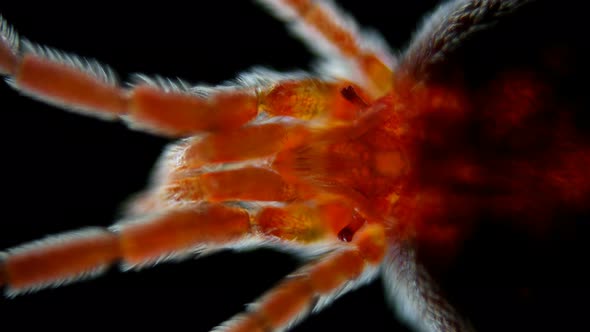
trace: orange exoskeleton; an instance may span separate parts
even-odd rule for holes
[[[524,46],[513,46],[513,63],[506,64],[503,53],[480,52],[478,38],[493,29],[511,31],[519,14],[546,10],[547,2],[527,0],[456,0],[442,5],[426,22],[405,51],[396,57],[377,35],[363,31],[330,0],[258,0],[281,19],[321,58],[316,73],[279,73],[259,67],[219,86],[207,86],[137,74],[123,85],[108,66],[39,45],[22,38],[0,17],[0,72],[14,89],[25,95],[65,109],[109,120],[122,120],[134,129],[180,140],[165,149],[147,189],[133,198],[120,220],[108,228],[94,227],[57,235],[5,250],[0,259],[0,282],[9,296],[96,275],[117,262],[128,269],[230,249],[270,247],[300,254],[307,262],[236,316],[216,327],[215,331],[271,331],[289,328],[310,313],[319,311],[341,295],[382,275],[396,311],[417,331],[472,331],[474,327],[445,291],[445,274],[483,222],[497,220],[542,238],[564,213],[584,215],[590,200],[590,145],[580,117],[586,106],[556,92],[571,76],[565,62],[578,60],[557,37],[547,35],[548,42],[535,49],[536,59],[516,55]]]

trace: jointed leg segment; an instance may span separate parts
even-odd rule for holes
[[[198,201],[204,199],[208,201],[225,201],[232,200],[255,201],[277,201],[282,202],[295,200],[298,196],[295,187],[287,182],[277,173],[271,170],[259,167],[246,167],[233,170],[205,173],[176,179],[165,189],[174,200],[187,200]]]
[[[0,286],[7,286],[10,294],[56,285],[97,274],[119,260],[126,266],[141,266],[155,263],[167,257],[189,256],[204,248],[225,248],[248,237],[268,242],[274,239],[302,244],[320,241],[337,241],[335,232],[347,226],[346,217],[342,219],[342,206],[334,202],[318,206],[302,204],[263,208],[257,211],[251,211],[222,204],[203,203],[191,206],[179,206],[147,216],[125,220],[108,229],[92,228],[55,236],[8,250],[0,262]],[[383,231],[379,225],[362,226],[355,238],[355,246],[362,256],[374,264],[382,256]],[[352,215],[351,209],[346,215]]]
[[[378,225],[368,225],[360,231],[354,242],[354,247],[336,250],[290,275],[255,303],[249,306],[245,313],[240,314],[218,327],[215,331],[233,332],[252,331],[273,331],[282,329],[294,323],[300,318],[312,311],[320,310],[326,304],[324,299],[341,290],[349,283],[361,283],[372,279],[375,275],[371,270],[378,266],[385,252],[385,237],[382,227]]]
[[[119,259],[128,266],[136,266],[155,262],[163,257],[190,252],[200,246],[222,246],[248,235],[250,231],[250,216],[245,210],[214,204],[202,204],[198,206],[173,209],[142,218],[125,221],[109,229],[93,228],[55,236],[8,250],[0,264],[0,281],[9,288],[8,293],[12,294],[75,280],[98,273]]]
[[[0,73],[7,74],[12,85],[20,91],[33,97],[65,108],[88,113],[105,118],[126,118],[132,127],[143,128],[171,136],[184,136],[206,132],[221,132],[236,129],[253,120],[262,110],[271,116],[288,116],[304,120],[319,119],[330,119],[338,121],[347,121],[357,116],[358,107],[343,96],[341,91],[352,84],[344,82],[326,82],[310,78],[293,77],[271,83],[266,86],[253,87],[241,85],[212,88],[197,87],[193,88],[185,84],[161,83],[138,75],[134,86],[128,89],[122,87],[111,69],[92,60],[86,60],[27,42],[18,43],[18,37],[5,21],[0,20],[5,35],[0,35]]]
[[[378,40],[373,36],[369,37],[362,35],[352,18],[344,14],[328,0],[258,0],[272,8],[280,18],[290,23],[293,30],[298,35],[313,49],[330,61],[337,57],[341,57],[347,60],[354,67],[353,71],[361,72],[357,83],[367,89],[373,97],[381,96],[390,91],[393,74],[392,70],[394,59],[392,55],[388,54],[387,47],[383,41]]]

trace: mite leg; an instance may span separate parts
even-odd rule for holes
[[[298,0],[258,0],[263,4],[269,7],[280,18],[288,22],[292,30],[311,48],[328,60],[343,58],[353,65],[361,76],[352,80],[368,90],[374,97],[381,96],[388,92],[392,86],[394,59],[384,41],[378,39],[375,34],[370,35],[361,33],[354,20],[337,7],[330,1]]]
[[[324,241],[338,242],[338,232],[342,229],[359,226],[358,218],[350,208],[338,202],[331,201],[317,205],[309,203],[287,204],[281,207],[241,208],[216,203],[182,204],[144,216],[125,219],[108,229],[97,227],[62,234],[19,246],[0,254],[0,287],[7,287],[7,294],[12,296],[20,293],[63,284],[98,275],[115,262],[121,262],[125,268],[151,266],[164,260],[187,258],[203,252],[234,247],[238,245],[267,241],[295,246]]]
[[[217,327],[213,331],[273,331],[288,328],[311,311],[318,311],[336,297],[343,294],[348,290],[370,280],[374,275],[373,269],[378,266],[384,254],[385,248],[385,241],[384,232],[381,226],[373,224],[366,226],[358,232],[356,239],[352,242],[352,246],[336,250],[290,275],[256,302],[248,306],[247,310]]]
[[[121,261],[127,266],[135,266],[154,263],[165,257],[193,253],[204,246],[223,246],[250,234],[250,217],[247,211],[218,204],[201,204],[196,206],[171,209],[143,217],[126,220],[108,229],[92,228],[58,235],[10,249],[0,256],[0,286],[7,286],[7,294],[12,295],[50,286],[56,286],[83,278],[96,275],[117,261]]]
[[[245,167],[239,169],[205,173],[178,177],[163,187],[165,194],[164,200],[185,201],[199,201],[203,200],[210,201],[271,201],[284,202],[294,200],[300,197],[295,186],[287,182],[277,173],[267,168],[259,167]]]
[[[66,109],[81,112],[108,119],[126,119],[130,126],[170,136],[186,136],[206,132],[220,132],[233,130],[253,120],[263,111],[272,116],[287,116],[305,120],[320,118],[330,118],[348,120],[355,117],[358,112],[358,101],[352,101],[341,93],[345,89],[351,90],[352,84],[345,82],[326,82],[309,78],[273,74],[277,80],[268,79],[268,72],[260,72],[240,77],[243,82],[266,82],[260,86],[246,83],[214,88],[200,86],[192,87],[183,82],[160,79],[149,79],[142,75],[136,75],[132,86],[128,89],[122,86],[111,69],[93,60],[84,59],[25,41],[21,43],[18,36],[6,22],[0,19],[0,73],[7,75],[11,85],[21,92],[30,96]],[[355,91],[362,97],[363,92],[357,87]]]
[[[211,88],[199,86],[187,88],[181,88],[186,84],[172,85],[143,77],[137,81],[136,86],[129,91],[129,110],[124,114],[128,118],[131,126],[144,127],[166,132],[179,136],[209,132],[216,132],[220,135],[233,135],[228,133],[252,121],[262,113],[267,117],[287,117],[307,121],[314,121],[331,125],[354,120],[361,114],[369,98],[363,90],[349,82],[343,81],[328,82],[312,78],[285,75],[278,80],[261,85],[251,86],[240,85]],[[267,80],[265,72],[255,72],[241,76],[241,81]],[[352,90],[354,95],[346,94]]]
[[[267,157],[272,155],[283,149],[300,143],[310,136],[309,130],[303,126],[284,123],[271,123],[259,125],[245,126],[227,133],[211,134],[204,137],[195,139],[187,145],[182,155],[180,163],[175,166],[179,169],[196,169],[208,164],[235,162]]]

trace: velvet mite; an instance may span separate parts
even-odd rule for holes
[[[81,219],[78,225],[102,225],[90,231],[55,237],[7,250],[2,267],[3,282],[10,295],[87,276],[97,268],[121,261],[127,267],[144,267],[166,259],[179,259],[224,248],[245,249],[258,245],[298,252],[306,263],[229,323],[222,325],[224,329],[283,329],[304,313],[325,305],[344,291],[382,275],[394,309],[417,330],[495,330],[472,317],[468,291],[475,276],[494,281],[500,290],[515,276],[535,282],[585,280],[572,265],[588,251],[579,240],[584,231],[588,188],[586,147],[585,52],[577,25],[579,15],[547,1],[455,1],[444,5],[428,18],[408,46],[397,55],[364,34],[352,34],[352,40],[326,22],[342,23],[329,2],[266,1],[284,19],[305,24],[290,23],[317,52],[322,63],[310,73],[261,69],[246,71],[239,80],[214,86],[194,85],[147,75],[128,76],[111,86],[115,77],[101,65],[41,47],[20,38],[17,44],[7,23],[3,24],[4,50],[0,58],[9,81],[22,93],[72,110],[104,117],[108,111],[134,128],[181,140],[167,148],[144,195],[140,195],[110,228],[104,219],[93,223]],[[476,294],[494,301],[494,290]],[[487,248],[482,255],[470,256],[474,249]],[[35,192],[35,181],[20,180]],[[480,263],[468,273],[459,273],[475,262]],[[215,54],[215,47],[205,47],[207,53]],[[532,288],[517,287],[526,294]]]

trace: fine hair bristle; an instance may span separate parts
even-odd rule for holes
[[[138,73],[131,75],[129,86],[134,87],[140,85],[146,85],[157,88],[167,93],[176,93],[193,94],[193,87],[187,82],[179,78],[167,78],[157,75],[151,77],[147,75]]]
[[[63,64],[71,68],[81,71],[98,80],[109,85],[114,86],[118,86],[118,80],[114,71],[108,66],[104,65],[93,59],[89,59],[57,50],[49,47],[35,44],[29,41],[25,40],[22,45],[23,49],[23,53],[31,53],[36,55],[58,63]]]
[[[51,288],[55,288],[70,284],[76,282],[95,278],[104,273],[108,269],[108,265],[102,265],[89,270],[83,271],[71,276],[33,284],[25,287],[16,288],[9,285],[5,290],[5,296],[9,298],[13,298],[20,295],[28,294],[36,292],[44,289]]]
[[[11,48],[13,52],[18,53],[20,50],[20,39],[18,34],[10,24],[8,24],[6,20],[0,15],[0,42],[3,42]]]
[[[38,240],[27,243],[8,249],[7,254],[9,255],[16,255],[39,249],[38,248],[58,245],[62,243],[74,240],[83,240],[87,238],[91,238],[110,233],[106,229],[98,227],[88,227],[81,229],[62,233],[54,235],[50,235]]]

